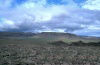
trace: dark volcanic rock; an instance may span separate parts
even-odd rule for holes
[[[68,46],[68,43],[66,43],[62,41],[57,41],[53,42],[49,43],[49,44],[57,46]]]
[[[69,45],[74,46],[100,46],[100,42],[93,42],[85,43],[81,41],[77,41],[79,42],[73,42]]]

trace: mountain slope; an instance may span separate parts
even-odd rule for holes
[[[37,33],[31,33],[17,32],[0,32],[0,42],[5,43],[12,43],[13,40],[13,43],[17,43],[15,44],[20,43],[27,43],[25,44],[30,43],[34,44],[33,43],[38,44],[42,43],[40,44],[45,43],[57,41],[62,41],[66,43],[70,43],[80,41],[87,42],[85,43],[90,42],[99,42],[100,40],[100,38],[94,37],[88,37],[78,36],[74,34],[66,33],[51,32],[47,32]]]
[[[51,32],[44,32],[36,34],[33,38],[38,38],[50,40],[55,41],[61,41],[68,42],[72,42],[81,41],[79,40],[86,42],[96,42],[100,41],[100,38],[96,37],[88,37],[80,36],[73,34],[69,33],[65,33]]]

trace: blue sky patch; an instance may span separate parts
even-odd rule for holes
[[[27,1],[28,0],[15,0],[12,2],[12,6],[10,7],[17,7],[15,6],[20,5]]]
[[[74,2],[79,4],[85,2],[87,0],[73,0]]]
[[[66,2],[62,2],[62,0],[48,0],[46,1],[50,4],[68,4]]]

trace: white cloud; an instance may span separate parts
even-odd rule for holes
[[[62,0],[62,2],[66,2],[67,4],[66,8],[67,7],[72,8],[78,8],[78,5],[72,0]]]
[[[100,10],[100,0],[87,0],[83,5],[82,7],[87,9],[94,10]]]
[[[1,19],[0,26],[0,30],[5,31],[9,29],[13,29],[17,28],[17,27],[13,21],[5,19]]]
[[[92,30],[98,30],[99,31],[100,30],[100,26],[94,26],[92,25],[87,27],[89,28],[87,29]]]

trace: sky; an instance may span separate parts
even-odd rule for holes
[[[79,35],[90,36],[95,36],[100,37],[100,4],[100,0],[0,0],[0,31],[7,32],[39,32],[66,32],[75,34]]]

